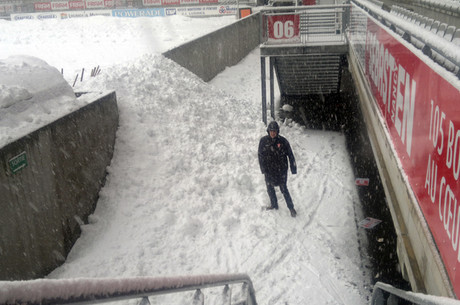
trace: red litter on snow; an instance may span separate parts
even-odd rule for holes
[[[370,217],[367,217],[359,222],[358,225],[366,229],[371,229],[375,227],[377,225],[382,222],[381,220]]]
[[[355,180],[355,184],[359,186],[368,186],[369,184],[369,178],[356,178]]]

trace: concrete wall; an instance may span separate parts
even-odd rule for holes
[[[13,280],[37,278],[47,274],[63,262],[80,233],[79,225],[87,220],[88,215],[94,211],[99,191],[104,181],[107,167],[110,163],[114,149],[115,135],[118,125],[118,112],[115,91],[100,98],[84,107],[0,149],[0,280]],[[8,161],[24,151],[27,159],[27,166],[13,174]]]
[[[111,161],[118,122],[118,114],[115,92],[96,100],[87,106],[0,149],[0,280],[11,280],[30,279],[44,276],[64,262],[67,255],[80,233],[80,226],[94,210],[100,188],[103,184],[107,166]],[[260,44],[260,25],[259,14],[254,14],[238,21],[233,24],[171,50],[163,54],[197,75],[205,81],[209,81],[228,66],[235,65]],[[27,159],[27,166],[13,174],[8,161],[24,152]]]
[[[207,82],[213,78],[227,67],[235,65],[260,44],[260,25],[259,14],[253,14],[219,30],[168,51],[163,54],[166,57],[171,59],[195,74]]]

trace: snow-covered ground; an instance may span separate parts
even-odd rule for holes
[[[299,216],[291,218],[279,191],[280,207],[278,211],[262,211],[269,201],[257,159],[258,140],[267,133],[261,120],[259,49],[254,50],[237,66],[228,68],[209,83],[205,83],[194,75],[161,55],[164,51],[235,21],[234,17],[198,19],[176,16],[165,18],[118,19],[106,17],[95,17],[84,19],[9,22],[0,20],[0,67],[5,66],[5,60],[9,55],[25,54],[39,57],[59,70],[63,67],[65,79],[72,85],[76,73],[84,67],[87,71],[99,64],[102,71],[100,75],[77,82],[75,90],[94,91],[116,89],[120,114],[120,122],[114,154],[106,184],[101,191],[96,209],[64,264],[49,274],[49,278],[158,276],[236,273],[247,273],[253,280],[258,304],[368,304],[370,271],[358,248],[354,204],[359,200],[345,145],[345,138],[341,133],[307,130],[294,122],[281,122],[281,134],[290,141],[297,161],[298,174],[289,176],[288,185]],[[183,294],[171,297],[178,304],[183,304]],[[30,121],[41,115],[35,111]]]

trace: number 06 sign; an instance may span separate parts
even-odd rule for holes
[[[280,43],[289,42],[300,42],[299,19],[299,15],[294,14],[292,15],[284,15],[268,16],[268,40],[271,42],[276,42]]]

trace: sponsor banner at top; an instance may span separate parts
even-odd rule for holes
[[[222,6],[217,5],[215,6],[197,6],[185,7],[169,8],[165,8],[165,13],[167,16],[174,15],[197,16],[213,16],[232,15],[236,14],[236,6]]]
[[[34,5],[35,11],[50,11],[51,9],[51,2],[35,2]]]
[[[72,11],[50,12],[33,13],[17,14],[11,14],[11,21],[16,21],[28,19],[32,20],[63,19],[76,18],[84,17],[101,16],[105,16],[112,17],[112,10],[95,10],[93,11]]]
[[[83,1],[69,1],[69,9],[78,10],[86,9],[85,8],[85,2]]]
[[[189,5],[208,4],[214,4],[219,3],[219,0],[143,0],[143,5],[146,6],[182,6]]]
[[[138,17],[159,17],[175,15],[198,16],[211,16],[232,15],[236,14],[236,6],[220,5],[209,6],[172,7],[164,8],[160,7],[156,8],[132,9],[97,10],[70,10],[58,12],[45,12],[35,13],[11,14],[11,20],[14,21],[29,19],[36,19],[40,20],[51,19],[64,19],[96,16],[123,17],[133,18]]]
[[[162,4],[161,5],[161,0],[143,0],[143,5],[146,6],[161,6]]]
[[[162,5],[166,6],[170,5],[171,6],[175,6],[180,5],[180,0],[162,0]]]
[[[114,7],[114,0],[73,0],[69,1],[63,0],[62,1],[38,2],[34,3],[34,7],[36,12],[43,11],[52,11],[75,10],[93,9],[104,8],[110,8]]]
[[[10,4],[0,4],[0,12],[6,12],[4,13],[13,12],[13,6]]]
[[[117,6],[121,6],[117,0],[62,0],[60,1],[46,1],[38,2],[34,3],[35,12],[48,11],[82,10],[87,9],[94,9],[115,8],[115,1],[117,1]],[[184,6],[188,5],[211,4],[215,4],[220,3],[225,1],[222,0],[142,0],[143,6]],[[12,10],[12,8],[5,5],[0,5],[0,11],[8,11],[8,9]]]
[[[52,2],[51,3],[51,10],[56,11],[64,10],[68,10],[69,8],[69,2],[67,1],[54,1]]]
[[[105,6],[104,0],[86,0],[86,8],[91,9],[102,8],[106,7]]]
[[[142,17],[161,17],[165,15],[164,10],[163,8],[147,8],[143,9],[120,9],[112,10],[112,16],[115,17],[127,17],[131,18]]]
[[[180,0],[180,5],[191,5],[200,4],[199,0]]]
[[[95,10],[93,11],[74,11],[60,12],[60,19],[80,18],[83,17],[103,16],[111,17],[112,15],[112,11],[110,10]]]
[[[11,21],[29,20],[37,19],[35,17],[36,13],[29,13],[27,14],[12,14],[10,15]]]

